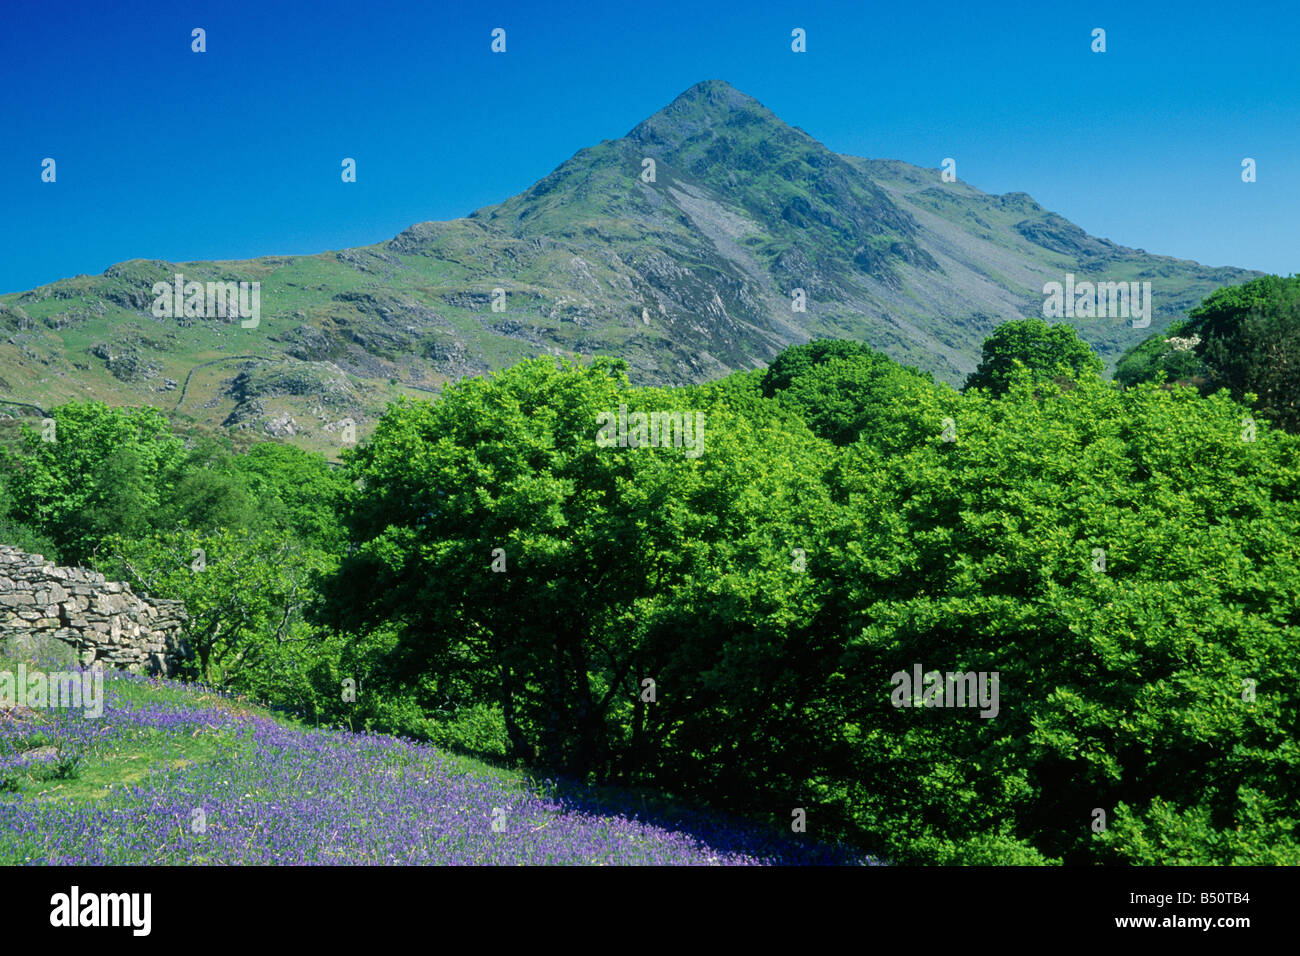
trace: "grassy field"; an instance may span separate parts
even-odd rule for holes
[[[841,849],[629,793],[543,780],[401,738],[303,726],[250,703],[184,684],[110,672],[105,682],[106,704],[102,718],[79,711],[0,707],[0,864],[686,864],[844,864],[866,862]]]

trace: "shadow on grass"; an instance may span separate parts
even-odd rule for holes
[[[572,811],[600,816],[619,816],[685,835],[724,854],[743,854],[772,865],[809,866],[885,865],[864,850],[841,843],[820,842],[807,833],[793,833],[789,828],[727,812],[709,809],[651,788],[593,784],[568,776],[545,773],[506,757],[447,742],[433,743],[427,736],[396,733],[374,727],[374,731],[430,745],[463,765],[465,772],[480,774],[487,772],[522,784]],[[274,717],[307,726],[353,728],[305,719],[287,707],[271,704],[266,706]]]
[[[847,844],[821,842],[806,833],[795,833],[772,824],[721,811],[704,808],[651,788],[593,784],[565,775],[546,774],[503,758],[460,747],[439,745],[440,750],[522,779],[532,788],[570,810],[602,816],[620,816],[691,837],[721,853],[741,853],[772,865],[813,866],[884,865],[883,861]]]

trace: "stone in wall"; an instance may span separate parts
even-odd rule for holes
[[[157,599],[135,594],[128,583],[106,581],[103,575],[80,567],[60,567],[12,546],[0,545],[0,650],[52,664],[90,664],[97,662],[139,673],[171,677],[188,654],[181,631],[187,616],[183,601]]]

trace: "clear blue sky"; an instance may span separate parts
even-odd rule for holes
[[[178,261],[316,252],[381,241],[418,221],[454,218],[527,188],[583,146],[620,136],[700,79],[725,79],[839,152],[936,166],[951,155],[960,178],[988,192],[1023,191],[1095,234],[1156,253],[1289,274],[1300,269],[1300,7],[1292,2],[1076,3],[675,2],[642,3],[311,2],[43,3],[5,0],[0,51],[0,291],[15,291],[140,256]],[[358,183],[340,182],[342,157],[358,160]],[[191,53],[191,28],[206,28],[208,53]],[[507,29],[507,53],[490,53],[490,31]],[[808,53],[790,52],[792,28],[807,30]],[[1241,159],[1257,159],[1258,182],[1241,183]],[[1092,28],[1107,29],[1107,53],[1090,52]],[[57,160],[57,183],[40,182],[41,160]]]

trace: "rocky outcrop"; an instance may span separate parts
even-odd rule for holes
[[[134,593],[128,583],[106,581],[102,574],[80,567],[60,567],[12,546],[0,545],[0,650],[50,663],[88,665],[96,661],[138,673],[171,676],[188,654],[181,631],[187,615],[182,601],[156,599]]]

